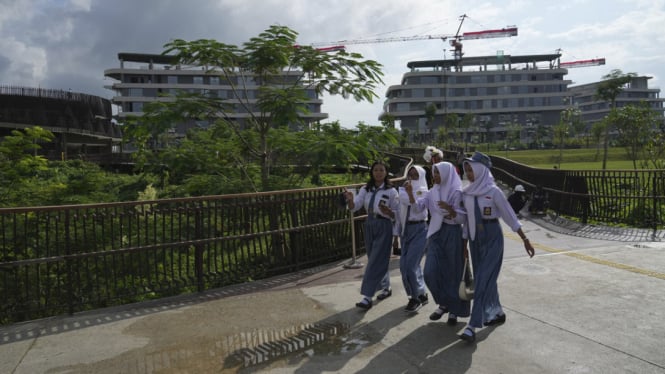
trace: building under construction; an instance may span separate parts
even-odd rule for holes
[[[51,160],[82,159],[102,164],[113,164],[117,162],[122,135],[119,127],[111,121],[112,117],[111,102],[101,97],[63,90],[10,86],[0,86],[0,138],[10,134],[12,130],[38,126],[50,131],[55,135],[55,140],[50,143],[40,144],[41,148],[38,153]]]
[[[527,144],[535,137],[536,127],[554,125],[560,121],[560,112],[570,105],[568,87],[571,81],[564,79],[568,70],[559,66],[560,53],[552,54],[515,56],[498,54],[491,56],[467,57],[444,60],[412,61],[407,64],[409,71],[403,75],[401,84],[390,86],[387,90],[382,117],[389,116],[398,121],[402,129],[407,129],[413,141],[428,141],[436,136],[438,129],[445,126],[447,134],[455,136],[456,132],[461,132],[460,136],[469,141],[503,141],[514,124],[521,125],[520,139]],[[474,121],[462,129],[459,124],[465,115],[473,115]],[[431,115],[426,115],[426,111],[430,111]]]

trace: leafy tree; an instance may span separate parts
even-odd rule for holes
[[[646,102],[642,102],[637,105],[629,105],[618,109],[611,114],[611,120],[616,126],[619,136],[619,143],[625,147],[628,157],[632,160],[634,168],[637,169],[637,160],[641,158],[645,146],[650,138],[656,133],[657,126],[657,114]]]
[[[560,113],[560,120],[558,124],[554,126],[553,131],[555,143],[559,145],[558,167],[560,168],[563,157],[563,149],[566,142],[571,136],[575,129],[579,129],[581,121],[580,118],[580,113],[579,109],[572,107],[568,107]]]
[[[18,130],[12,130],[10,135],[5,136],[0,143],[0,205],[4,206],[15,205],[23,205],[24,198],[31,196],[28,192],[33,185],[35,177],[39,172],[47,169],[48,161],[42,156],[36,155],[36,151],[41,149],[40,143],[49,142],[54,139],[54,135],[49,131],[37,126]]]
[[[459,121],[459,117],[457,113],[447,113],[444,119],[444,128],[446,137],[450,133],[449,129],[455,129],[458,127]],[[452,141],[449,141],[449,149],[452,149]]]
[[[460,128],[463,130],[464,134],[464,152],[466,153],[467,151],[468,133],[472,125],[474,124],[475,120],[475,115],[471,113],[466,113],[462,118],[462,119],[459,123]]]
[[[225,99],[198,94],[180,94],[172,101],[165,101],[147,107],[140,122],[147,125],[148,129],[137,129],[138,125],[130,126],[130,134],[139,145],[144,147],[156,133],[163,133],[175,123],[188,119],[194,119],[218,124],[231,130],[243,152],[237,161],[242,161],[245,166],[258,162],[260,170],[260,184],[263,190],[271,188],[270,179],[272,166],[279,163],[276,158],[281,154],[279,147],[287,143],[289,135],[286,129],[298,129],[306,126],[302,115],[308,113],[307,103],[307,89],[312,89],[319,95],[326,93],[333,95],[337,94],[360,101],[372,101],[378,97],[373,91],[382,81],[381,65],[375,61],[362,59],[360,54],[341,51],[326,53],[307,46],[297,46],[295,31],[283,26],[272,26],[240,47],[206,39],[188,41],[177,39],[166,44],[164,54],[172,54],[179,64],[201,66],[208,75],[218,76],[225,84],[230,85],[233,98]],[[248,115],[244,122],[229,120],[228,114],[239,110]],[[250,99],[250,85],[260,85],[256,99]]]
[[[593,123],[591,130],[591,134],[596,144],[596,161],[598,157],[600,149],[600,145],[606,133],[606,127],[608,126],[609,118],[605,118],[600,121]]]
[[[648,139],[644,149],[645,158],[644,159],[644,168],[665,169],[665,123],[661,120],[660,124],[654,130],[652,134]]]
[[[603,81],[597,86],[596,97],[609,103],[610,105],[610,112],[616,111],[616,98],[623,90],[626,85],[632,81],[632,78],[638,75],[635,73],[628,73],[624,74],[620,69],[614,69],[608,74],[602,77]],[[611,127],[611,123],[607,123],[604,129],[604,152],[602,165],[602,169],[605,170],[607,161],[609,142],[609,135]]]
[[[427,127],[429,129],[429,133],[430,141],[434,141],[434,121],[436,113],[437,108],[432,102],[428,103],[425,109],[425,115]]]

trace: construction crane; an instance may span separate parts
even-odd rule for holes
[[[455,59],[460,60],[463,54],[461,40],[468,40],[494,38],[518,36],[518,28],[515,26],[506,26],[506,28],[485,30],[481,31],[460,33],[461,28],[465,18],[467,18],[466,14],[460,16],[461,21],[455,35],[446,35],[442,34],[428,35],[421,35],[398,37],[359,39],[342,40],[331,42],[312,43],[311,46],[323,51],[328,52],[344,49],[346,45],[367,44],[397,42],[439,39],[445,42],[449,40],[450,45],[453,47]]]
[[[593,66],[605,65],[606,61],[605,62],[605,58],[596,58],[598,59],[593,59],[581,60],[566,62],[560,62],[559,65],[560,68],[573,68]]]

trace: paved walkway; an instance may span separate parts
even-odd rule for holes
[[[427,318],[436,306],[427,304],[417,315],[403,312],[406,301],[399,274],[398,257],[391,259],[392,296],[365,313],[355,309],[363,268],[349,269],[343,266],[349,261],[268,280],[219,289],[205,293],[0,327],[0,373],[384,373],[665,373],[665,243],[663,233],[636,230],[620,231],[590,226],[577,227],[548,217],[523,220],[525,230],[536,248],[536,256],[529,260],[517,235],[506,230],[506,251],[499,287],[507,318],[505,325],[479,330],[475,345],[460,341],[456,335],[464,326],[466,318],[453,327]]]

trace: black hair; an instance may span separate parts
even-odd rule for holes
[[[384,188],[387,189],[392,188],[393,186],[391,182],[388,178],[388,168],[385,162],[384,162],[380,160],[374,162],[371,166],[369,171],[370,177],[370,178],[365,187],[367,191],[375,190],[376,186],[373,174],[373,171],[376,165],[382,165],[385,167],[386,171],[386,177],[384,183]]]

